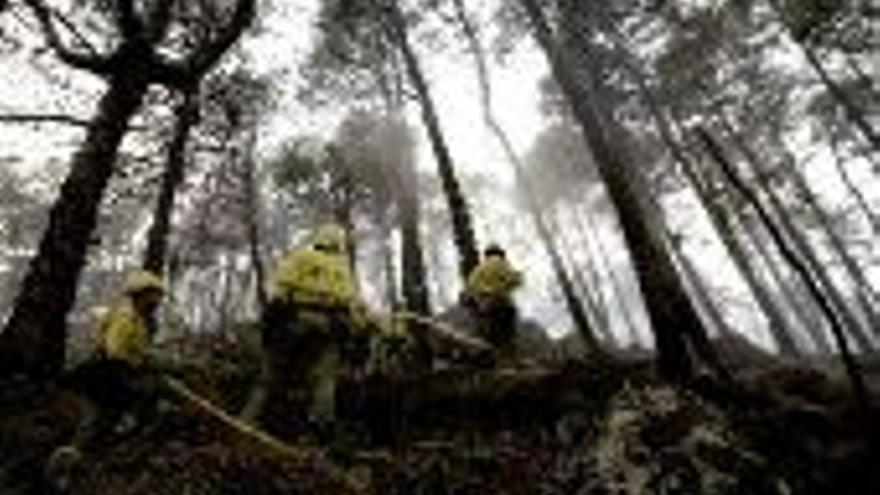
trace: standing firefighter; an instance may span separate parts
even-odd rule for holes
[[[482,261],[468,276],[463,296],[463,303],[475,317],[478,335],[486,340],[494,347],[499,358],[504,359],[512,357],[515,351],[515,343],[517,319],[517,309],[512,298],[512,293],[522,285],[522,274],[512,267],[506,257],[504,250],[494,243],[485,249]]]
[[[71,374],[71,381],[89,400],[71,445],[59,448],[53,453],[47,466],[48,473],[54,477],[84,452],[112,445],[123,418],[128,412],[134,415],[136,431],[149,424],[155,415],[157,402],[156,378],[151,370],[150,342],[157,329],[153,316],[164,295],[164,284],[158,276],[151,272],[138,270],[130,274],[125,283],[123,296],[101,319],[95,333],[97,344],[96,354]]]
[[[269,428],[276,432],[301,431],[304,426],[321,436],[335,423],[337,411],[336,396],[337,382],[342,369],[362,369],[368,357],[369,347],[365,330],[374,328],[359,298],[349,261],[345,231],[339,226],[331,224],[318,228],[307,245],[288,254],[280,261],[273,283],[272,298],[262,326],[264,347],[269,375],[268,398],[263,418]]]

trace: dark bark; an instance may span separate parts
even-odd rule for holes
[[[871,406],[869,397],[859,364],[854,358],[845,335],[844,325],[836,311],[825,297],[816,281],[812,278],[810,271],[791,247],[759,199],[742,180],[728,161],[721,148],[706,130],[697,127],[697,135],[714,161],[719,165],[730,183],[748,202],[753,207],[767,227],[781,253],[789,264],[795,269],[807,286],[811,294],[822,309],[829,321],[848,376],[852,384],[856,400],[866,418],[870,417]]]
[[[462,279],[466,279],[479,262],[479,254],[470,211],[456,176],[455,167],[439,121],[435,105],[418,59],[410,43],[405,20],[396,0],[389,0],[382,6],[387,31],[392,42],[400,51],[409,80],[416,93],[421,110],[422,118],[437,165],[439,175],[452,220],[452,232],[459,256],[459,268]]]
[[[538,4],[533,0],[519,0],[531,23],[533,32],[539,45],[547,56],[553,74],[572,109],[597,164],[600,176],[605,184],[613,204],[618,213],[625,240],[630,252],[656,340],[658,369],[668,380],[685,381],[693,376],[694,365],[688,353],[688,341],[694,344],[694,349],[720,375],[727,375],[706,343],[706,331],[684,289],[665,246],[648,224],[648,217],[642,210],[638,194],[628,176],[632,171],[618,148],[611,145],[612,137],[607,135],[603,125],[604,119],[597,113],[595,88],[585,86],[570,71],[572,64],[557,42]]]
[[[400,163],[397,168],[398,175],[397,180],[399,185],[397,195],[399,210],[398,214],[401,231],[401,268],[402,278],[401,285],[405,307],[409,311],[424,315],[429,315],[431,311],[429,292],[423,255],[422,240],[420,229],[420,201],[416,174],[413,163]]]
[[[117,149],[125,133],[129,121],[138,109],[148,86],[147,81],[139,77],[136,67],[129,73],[133,76],[114,78],[99,103],[97,112],[88,128],[85,140],[72,159],[71,170],[50,213],[49,222],[36,255],[32,260],[15,301],[12,314],[0,338],[0,372],[16,371],[40,376],[57,373],[64,365],[66,316],[75,301],[77,281],[84,265],[104,190],[113,172]]]
[[[183,93],[182,100],[175,110],[175,123],[172,139],[168,146],[167,157],[152,223],[147,235],[147,245],[143,262],[143,268],[160,274],[164,272],[168,238],[176,193],[184,178],[187,163],[186,146],[191,129],[196,125],[199,119],[198,89],[194,88]]]

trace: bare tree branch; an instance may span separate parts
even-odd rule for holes
[[[31,9],[39,22],[46,41],[59,58],[68,65],[100,75],[108,75],[111,70],[110,59],[106,57],[82,54],[72,50],[64,44],[54,24],[52,10],[41,0],[24,0],[25,4]]]
[[[88,127],[90,124],[90,120],[64,114],[0,114],[0,124],[38,124],[51,123],[68,125],[76,127]],[[129,129],[133,131],[142,132],[148,129],[141,126],[130,126]]]
[[[96,48],[91,43],[66,16],[61,13],[58,9],[50,8],[52,16],[60,22],[83,47],[89,51],[92,56],[96,57],[100,57],[100,54]]]
[[[190,85],[194,79],[198,79],[208,71],[235,42],[250,23],[254,17],[256,0],[238,0],[235,10],[227,24],[218,30],[215,36],[197,49],[191,56],[180,62],[162,61],[160,58],[156,68],[156,78],[166,84],[174,86]]]

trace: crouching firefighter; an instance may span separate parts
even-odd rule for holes
[[[358,373],[364,369],[370,353],[369,331],[381,329],[368,314],[359,297],[350,264],[345,230],[339,226],[331,224],[318,228],[306,245],[291,252],[280,261],[274,276],[271,299],[262,323],[262,339],[268,377],[268,396],[261,415],[263,424],[273,433],[287,436],[309,433],[323,439],[334,430],[337,417],[337,386],[340,375],[345,372]]]
[[[131,414],[135,424],[124,433],[129,438],[156,419],[158,377],[153,371],[153,361],[150,350],[151,341],[156,332],[155,312],[161,302],[165,289],[161,278],[152,272],[139,270],[129,274],[121,297],[101,318],[94,334],[96,341],[96,352],[90,359],[72,372],[68,380],[73,388],[87,398],[82,417],[71,443],[54,451],[46,467],[50,479],[64,475],[63,471],[82,456],[113,445],[123,439],[117,434],[125,416]]]
[[[496,359],[504,361],[513,358],[515,351],[518,312],[512,296],[513,292],[522,285],[522,274],[508,262],[504,249],[492,243],[485,249],[483,258],[468,276],[462,298],[462,304],[471,314],[476,324],[477,335],[484,339],[494,347]]]

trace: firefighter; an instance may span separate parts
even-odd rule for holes
[[[118,431],[126,414],[131,413],[135,421],[134,427],[128,431],[128,436],[149,424],[155,417],[157,401],[157,377],[153,371],[150,343],[157,330],[154,315],[161,302],[165,290],[161,277],[149,271],[137,270],[128,275],[121,298],[101,317],[95,333],[97,351],[92,358],[72,372],[69,380],[87,399],[82,418],[71,443],[54,451],[47,464],[47,473],[51,479],[62,476],[65,469],[71,467],[83,454],[114,444],[118,439]]]
[[[515,342],[518,313],[512,293],[522,285],[522,275],[508,261],[504,250],[496,244],[490,244],[484,251],[483,258],[478,266],[474,268],[467,278],[462,300],[476,322],[477,334],[488,342],[495,348],[497,357],[502,359],[512,357],[515,351]]]
[[[321,437],[333,430],[337,414],[337,382],[343,371],[362,370],[369,356],[369,332],[381,328],[360,300],[350,264],[346,232],[339,225],[329,224],[316,229],[306,245],[291,252],[280,261],[272,282],[271,299],[262,324],[263,344],[269,377],[267,405],[263,413],[264,424],[276,433],[300,433],[305,429]]]

